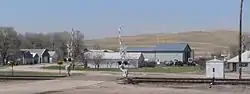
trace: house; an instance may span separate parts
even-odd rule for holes
[[[146,47],[132,48],[128,48],[126,49],[128,53],[143,53],[144,56],[146,60],[152,61],[159,60],[160,62],[169,61],[173,61],[175,59],[179,60],[177,61],[188,62],[188,59],[191,58],[192,51],[190,47],[187,43],[167,43],[165,44],[158,44],[154,46],[150,47]]]
[[[118,66],[118,61],[121,61],[121,56],[119,52],[114,52],[110,53],[112,52],[104,53],[106,52],[102,53],[92,52],[89,52],[85,54],[88,54],[88,65],[90,68],[94,68],[96,67],[95,60],[96,60],[99,58],[94,58],[97,56],[102,56],[99,59],[100,60],[99,64],[99,68],[118,68],[119,64]],[[142,67],[144,59],[144,56],[140,53],[127,53],[126,55],[126,59],[129,63],[130,64],[124,67],[131,68],[137,68]]]
[[[50,56],[50,63],[55,62],[57,62],[58,58],[58,53],[57,55],[56,51],[48,51],[48,52]]]
[[[241,54],[242,59],[241,57],[242,61],[241,59],[242,63],[242,72],[250,72],[250,65],[249,67],[250,59],[250,51],[246,51]],[[227,60],[227,67],[229,71],[235,72],[239,70],[239,62],[238,57],[240,56],[235,56],[237,57],[233,57],[232,59]]]
[[[22,65],[33,64],[33,59],[32,54],[28,51],[17,51],[15,55],[17,60],[17,64]]]
[[[38,63],[49,63],[50,62],[49,57],[50,59],[50,55],[48,51],[50,50],[47,49],[19,49],[22,51],[29,51],[29,52],[38,54],[39,58]]]
[[[36,53],[31,53],[33,58],[33,64],[38,64],[39,62],[39,55]]]

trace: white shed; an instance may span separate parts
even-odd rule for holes
[[[220,78],[224,78],[225,77],[224,70],[224,62],[215,58],[212,60],[210,60],[206,62],[206,77],[213,78],[211,77]]]

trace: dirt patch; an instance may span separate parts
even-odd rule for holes
[[[63,92],[61,91],[46,91],[47,92],[34,93],[37,94],[52,94],[60,92]]]
[[[150,83],[144,84],[146,83],[142,83],[137,86],[145,87],[158,88],[166,88],[181,89],[187,89],[207,91],[216,92],[236,92],[240,93],[245,92],[250,92],[250,86],[242,85],[215,85],[210,88],[208,84],[173,84],[175,83],[167,84],[162,84],[164,83],[158,84],[160,83],[156,84],[154,83],[148,84]]]

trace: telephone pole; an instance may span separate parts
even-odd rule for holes
[[[239,58],[238,56],[239,64],[239,79],[243,78],[242,77],[242,59],[241,61],[242,57],[241,55],[242,53],[242,22],[243,12],[242,14],[243,6],[243,1],[245,0],[240,0],[240,11],[239,24]]]

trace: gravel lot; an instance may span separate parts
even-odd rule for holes
[[[101,81],[105,81],[103,82],[98,84],[80,87],[76,87],[71,89],[60,90],[56,91],[51,91],[39,93],[40,94],[213,94],[211,93],[218,94],[249,94],[250,92],[250,87],[248,86],[237,86],[227,85],[215,86],[209,89],[207,84],[148,84],[142,83],[138,85],[125,85],[117,84],[115,81],[118,76],[106,75],[99,76],[97,75],[92,75],[90,76],[76,76],[67,78],[63,78],[63,80],[72,80]]]

